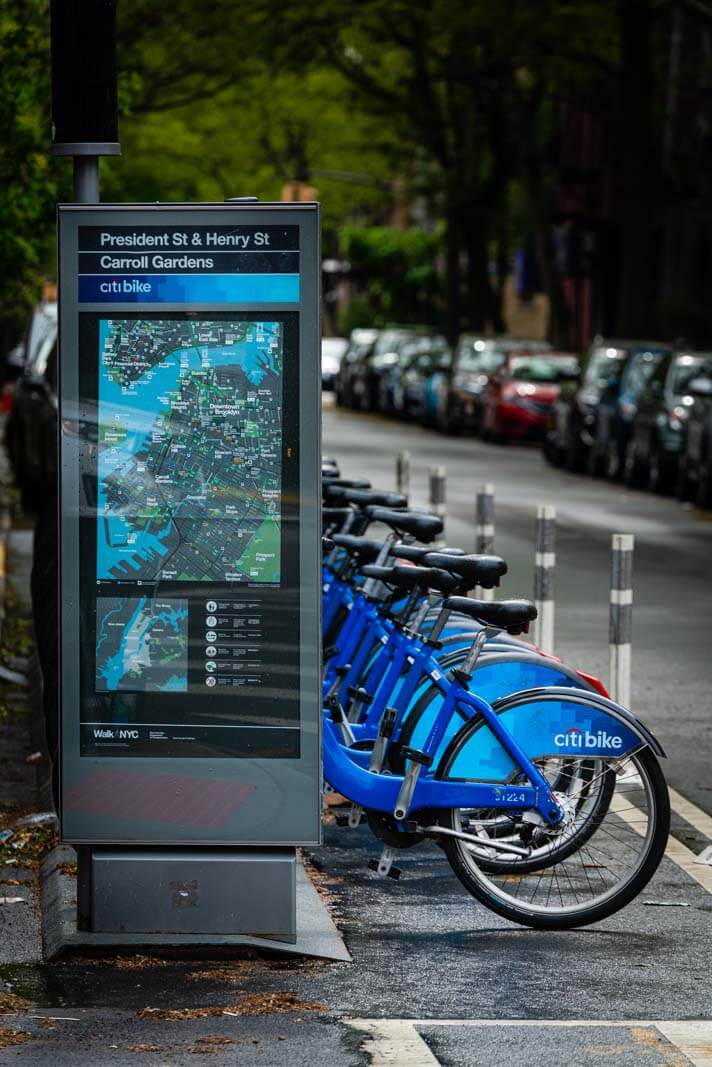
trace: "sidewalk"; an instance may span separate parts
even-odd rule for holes
[[[32,650],[29,593],[29,574],[31,563],[31,531],[27,529],[10,530],[12,502],[5,459],[3,454],[0,458],[0,964],[40,961],[42,952],[38,908],[38,860],[51,838],[51,829],[23,824],[23,819],[35,812],[37,807],[39,770],[41,763],[28,683],[15,684],[13,676],[26,679]],[[0,1004],[5,995],[0,984]]]

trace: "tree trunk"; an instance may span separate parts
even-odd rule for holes
[[[493,286],[489,270],[489,230],[485,218],[496,216],[496,208],[484,214],[467,213],[462,220],[464,245],[467,253],[467,305],[465,315],[468,328],[476,332],[485,332],[490,329],[496,333],[506,332],[502,314],[501,291]]]
[[[649,335],[654,328],[653,314],[654,304],[653,280],[655,265],[651,226],[654,216],[656,177],[651,140],[651,115],[653,84],[650,55],[652,14],[650,0],[619,0],[618,14],[621,38],[621,121],[619,143],[621,174],[619,213],[621,228],[621,267],[618,330],[619,334],[637,337]]]
[[[460,316],[461,312],[460,289],[460,279],[461,219],[456,200],[451,190],[447,190],[448,202],[446,206],[445,259],[445,333],[449,345],[455,345],[460,332]]]

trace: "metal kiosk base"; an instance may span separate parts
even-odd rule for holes
[[[250,946],[285,953],[345,961],[352,959],[325,906],[293,848],[230,848],[152,849],[82,846],[76,850],[62,845],[51,852],[42,867],[43,929],[46,958],[51,959],[71,949],[94,947],[215,947]],[[75,883],[74,860],[78,869]]]
[[[294,943],[296,939],[296,854],[293,848],[120,849],[86,845],[78,850],[78,925],[80,929],[100,933],[243,934]]]

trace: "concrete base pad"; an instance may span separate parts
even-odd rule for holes
[[[51,960],[68,951],[109,948],[178,949],[215,948],[223,952],[231,948],[248,947],[295,956],[308,956],[350,963],[351,957],[321,898],[309,879],[301,862],[297,862],[296,895],[297,919],[297,941],[292,943],[235,934],[189,934],[93,933],[77,929],[77,882],[75,873],[76,853],[70,846],[59,846],[48,855],[42,866],[42,904],[44,955],[46,960]]]

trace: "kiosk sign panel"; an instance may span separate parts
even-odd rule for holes
[[[60,336],[62,828],[65,840],[152,843],[300,843],[319,839],[319,520],[318,211],[315,205],[249,205],[188,206],[60,206]]]

